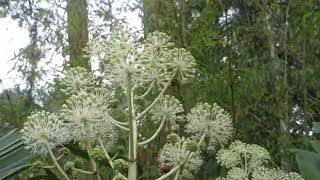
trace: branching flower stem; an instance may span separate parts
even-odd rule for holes
[[[131,180],[136,180],[137,174],[137,164],[136,160],[137,156],[137,122],[134,116],[133,93],[131,75],[130,73],[127,73],[126,82],[127,93],[128,112],[129,132],[129,149],[128,156],[129,160],[128,165],[128,179]]]
[[[159,126],[156,132],[148,139],[142,142],[138,143],[139,146],[142,146],[147,144],[154,140],[160,133],[165,123],[166,119],[167,118],[163,118],[160,125]]]
[[[93,158],[92,157],[92,146],[89,140],[88,139],[87,146],[87,150],[90,160],[93,172],[94,172],[94,176],[95,174],[97,178],[97,180],[101,180],[100,173],[99,175],[97,164]]]
[[[73,168],[73,170],[77,171],[84,174],[94,174],[94,172],[84,170],[76,168]]]
[[[155,82],[154,84],[154,81],[152,81],[149,87],[146,92],[142,95],[134,97],[135,100],[139,100],[142,99],[149,94],[154,86]]]
[[[148,107],[136,117],[136,120],[140,119],[142,117],[148,112],[150,111],[152,107],[156,104],[161,97],[166,91],[170,86],[173,79],[176,77],[178,71],[177,69],[175,70],[174,71],[170,79],[166,84],[165,86],[160,93]]]
[[[98,139],[99,143],[103,150],[107,160],[109,164],[112,169],[115,169],[113,162],[111,158],[106,150],[106,149],[100,137],[98,137]]]
[[[66,180],[70,180],[70,178],[68,176],[63,170],[55,157],[49,145],[49,143],[47,143],[45,144],[50,156],[52,159],[54,164],[58,170],[64,177]]]
[[[107,152],[105,147],[100,137],[98,137],[98,139],[99,143],[103,150],[107,160],[110,166],[116,173],[121,175],[123,176],[115,167],[111,157],[109,156],[108,152]]]
[[[193,152],[189,152],[186,158],[183,162],[172,169],[167,173],[155,180],[163,180],[169,177],[173,174],[178,171],[180,171],[181,167],[185,166],[184,165],[189,159],[193,154]],[[204,140],[206,136],[206,131],[201,137],[197,145],[198,149]]]
[[[124,126],[128,126],[128,122],[121,122],[114,119],[111,119],[111,121],[115,124],[116,124]]]
[[[175,176],[174,180],[179,180],[179,176],[181,171],[181,167],[177,172]]]
[[[123,130],[128,131],[129,131],[129,128],[123,126],[113,121],[111,121],[113,125],[117,126],[118,127]]]

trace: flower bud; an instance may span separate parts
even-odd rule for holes
[[[115,168],[122,172],[127,172],[128,168],[128,162],[126,160],[122,159],[116,159],[114,162],[114,164]]]
[[[83,168],[85,164],[84,160],[80,159],[76,159],[72,162],[74,163],[76,168]]]
[[[66,162],[64,166],[64,170],[68,173],[72,172],[75,167],[75,164],[73,162],[69,161],[67,162]]]
[[[104,152],[101,146],[96,146],[92,151],[92,158],[99,161],[104,159]]]
[[[180,138],[178,134],[174,133],[170,133],[167,137],[167,143],[171,143],[174,144],[180,140]]]
[[[198,149],[197,143],[193,142],[195,141],[189,140],[188,140],[186,145],[186,149],[190,151],[191,152],[196,152]]]

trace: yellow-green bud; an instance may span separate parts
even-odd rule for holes
[[[128,162],[126,160],[122,159],[116,159],[114,162],[114,164],[115,168],[122,172],[127,172],[128,168]]]
[[[84,140],[80,140],[78,143],[79,146],[81,150],[86,150],[87,148],[87,142]]]
[[[191,140],[189,140],[185,143],[188,143],[186,145],[186,149],[192,152],[196,152],[198,149],[197,143]]]
[[[67,162],[66,162],[64,166],[64,170],[69,173],[72,172],[75,167],[75,164],[73,162],[69,161]]]
[[[104,157],[104,152],[101,146],[96,146],[92,151],[92,158],[96,160],[100,160],[99,161],[104,159],[105,155]]]
[[[80,159],[76,159],[72,162],[74,163],[76,168],[83,168],[85,164],[84,160]]]
[[[178,134],[174,133],[170,133],[167,137],[167,143],[171,143],[174,144],[180,140],[180,138]]]

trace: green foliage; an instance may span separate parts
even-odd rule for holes
[[[21,135],[17,129],[14,129],[8,133],[0,138],[0,179],[4,179],[10,176],[17,174],[33,165],[28,162],[36,156],[32,154],[27,150],[25,149],[21,139]]]

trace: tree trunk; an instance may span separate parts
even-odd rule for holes
[[[88,40],[88,18],[87,1],[85,0],[68,0],[67,4],[68,24],[67,28],[68,38],[68,44],[69,42],[68,50],[70,58],[69,61],[70,67],[80,66],[86,68],[91,71],[90,67],[89,59],[88,57],[84,57],[85,54],[84,49],[86,47]]]

